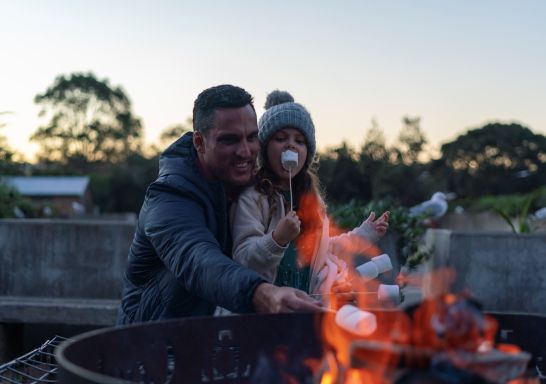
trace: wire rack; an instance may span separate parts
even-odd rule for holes
[[[56,374],[58,366],[54,356],[54,349],[63,341],[67,339],[60,336],[56,336],[52,339],[46,341],[43,345],[16,359],[0,366],[0,383],[13,383],[22,384],[45,383],[57,383]]]

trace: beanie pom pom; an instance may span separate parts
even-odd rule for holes
[[[276,90],[272,92],[267,96],[266,101],[264,107],[266,110],[274,106],[281,104],[290,102],[294,102],[294,100],[293,96],[289,93],[285,91]]]

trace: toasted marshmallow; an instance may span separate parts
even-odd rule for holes
[[[290,171],[296,168],[298,164],[298,153],[290,150],[287,150],[281,153],[281,160],[283,168],[287,170],[288,171]]]
[[[374,257],[371,259],[376,265],[378,269],[379,274],[392,270],[393,267],[390,259],[389,255],[385,254],[381,254],[381,255]]]
[[[340,308],[336,314],[335,320],[337,325],[347,331],[357,335],[364,336],[370,335],[372,333],[377,329],[377,324],[376,317],[373,313],[362,310],[352,305],[348,304]]]
[[[364,263],[357,267],[356,270],[361,277],[366,281],[374,279],[378,277],[379,271],[377,265],[373,261],[369,261],[369,262]]]
[[[382,302],[390,301],[395,304],[400,304],[400,287],[397,285],[392,285],[380,284],[378,288],[378,300]]]

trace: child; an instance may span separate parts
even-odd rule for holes
[[[315,295],[329,294],[334,283],[343,282],[347,272],[345,263],[330,252],[350,236],[356,236],[374,242],[387,231],[388,223],[388,211],[375,221],[374,213],[358,227],[349,233],[333,238],[329,238],[329,223],[324,202],[320,193],[316,176],[310,169],[316,151],[315,130],[311,117],[303,106],[295,102],[288,92],[275,91],[268,95],[265,106],[266,111],[259,121],[260,165],[255,184],[245,190],[232,210],[233,259],[260,273],[267,280],[281,286],[290,286]],[[293,168],[288,171],[280,158],[286,150],[291,150]],[[293,210],[289,209],[293,200]]]

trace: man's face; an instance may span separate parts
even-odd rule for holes
[[[250,105],[239,108],[224,108],[215,110],[213,126],[204,137],[197,131],[194,136],[194,144],[198,152],[201,165],[206,177],[210,180],[218,180],[229,186],[242,186],[249,183],[254,172],[259,148],[257,120],[255,112]]]

